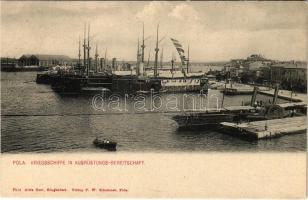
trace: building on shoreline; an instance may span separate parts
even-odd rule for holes
[[[15,68],[18,62],[19,61],[15,58],[3,57],[1,57],[1,70],[5,71],[6,70],[11,68]]]
[[[268,67],[262,69],[262,74],[263,78],[267,80],[271,84],[276,84],[276,83],[280,84],[282,88],[291,90],[295,90],[303,92],[305,92],[307,88],[307,63],[305,62],[297,61],[290,61],[288,62],[281,62],[273,64]]]
[[[231,79],[234,81],[239,81],[243,83],[255,83],[265,85],[273,85],[278,83],[282,89],[295,90],[295,91],[306,92],[307,84],[307,63],[300,61],[280,61],[267,59],[257,54],[253,54],[245,59],[234,59],[225,65],[223,70],[226,75],[225,78]]]
[[[264,67],[266,67],[270,65],[274,61],[264,58],[263,56],[256,54],[252,54],[254,55],[251,55],[245,59],[232,59],[229,63],[225,64],[224,68],[224,72],[230,76],[228,77],[234,80],[239,80],[244,83],[253,82],[257,80],[261,75],[260,70]]]
[[[71,63],[72,61],[73,60],[69,57],[64,55],[53,55],[35,54],[23,54],[18,60],[18,65],[22,67],[27,66],[32,66],[47,67],[51,67],[57,65],[66,65]]]

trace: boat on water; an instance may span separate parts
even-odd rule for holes
[[[236,123],[256,121],[278,119],[289,117],[300,116],[305,115],[306,111],[306,104],[302,102],[303,103],[270,104],[260,105],[254,106],[257,93],[252,96],[251,105],[249,106],[237,106],[225,107],[219,110],[203,111],[195,112],[188,112],[181,114],[173,116],[173,120],[177,122],[180,130],[183,129],[198,129],[219,128],[222,122],[231,122]],[[276,102],[277,97],[274,96],[273,102]]]
[[[223,109],[215,111],[191,112],[173,116],[173,120],[175,120],[178,124],[180,129],[190,129],[211,128],[215,128],[219,127],[221,122],[231,122],[236,123],[252,121],[256,121],[283,118],[291,115],[285,109],[278,105],[267,105],[262,107],[244,106],[238,106],[226,107]]]
[[[115,151],[116,149],[117,143],[115,142],[104,139],[100,139],[96,137],[94,141],[93,142],[94,145],[100,148],[103,148],[111,151]]]
[[[54,77],[59,76],[58,74],[50,71],[43,71],[45,72],[37,73],[36,79],[36,83],[39,84],[51,84],[52,81]]]
[[[107,75],[96,76],[86,77],[82,75],[76,74],[78,75],[72,74],[63,74],[61,75],[53,78],[51,83],[51,87],[54,91],[59,92],[69,92],[82,93],[85,89],[88,90],[94,91],[95,90],[100,90],[101,88],[110,89],[111,89],[112,81],[111,77]]]

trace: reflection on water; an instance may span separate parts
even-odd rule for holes
[[[304,151],[306,147],[306,134],[292,135],[274,139],[249,142],[212,130],[196,131],[177,131],[177,125],[170,117],[175,113],[161,113],[166,111],[166,107],[161,108],[159,113],[143,113],[133,114],[137,111],[134,107],[136,100],[132,99],[119,98],[119,105],[122,110],[120,114],[110,109],[105,111],[92,109],[92,96],[84,96],[60,95],[53,92],[48,85],[39,85],[34,82],[36,74],[35,72],[11,73],[1,72],[1,108],[2,116],[1,120],[2,152],[68,152],[95,152],[104,151],[93,146],[92,141],[97,135],[118,142],[118,151],[243,151]],[[250,95],[224,97],[224,106],[239,105],[250,101]],[[178,108],[191,109],[193,98],[183,100],[183,94],[173,94],[178,100]],[[219,101],[217,106],[221,107],[221,93],[212,89],[209,95],[217,95]],[[145,108],[149,110],[152,108],[149,94],[145,99]],[[166,106],[169,94],[161,94],[162,104]],[[216,107],[216,99],[212,98],[206,106]],[[258,100],[267,101],[272,98],[259,94]],[[193,96],[198,99],[197,93]],[[285,101],[280,99],[278,103]],[[156,106],[160,103],[156,101]]]

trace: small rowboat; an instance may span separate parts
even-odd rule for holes
[[[104,140],[106,139],[102,140],[97,138],[93,141],[93,143],[95,146],[109,150],[111,150],[115,151],[116,150],[116,146],[117,144],[118,143],[114,142],[108,140]]]

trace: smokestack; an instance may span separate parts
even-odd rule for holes
[[[113,58],[112,61],[112,69],[115,70],[116,70],[116,58]]]
[[[103,69],[104,58],[100,58],[100,71],[104,70]]]

